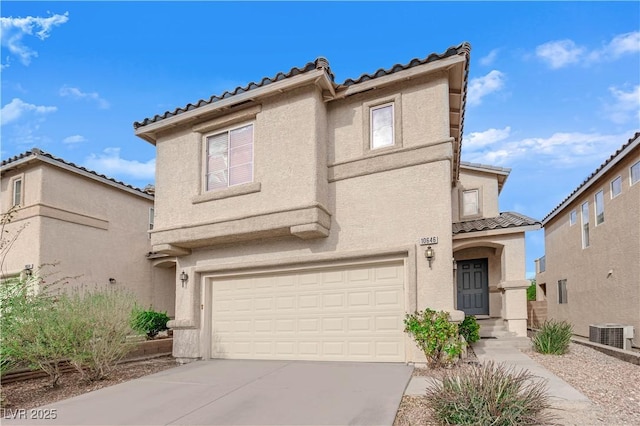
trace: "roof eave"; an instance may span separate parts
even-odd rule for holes
[[[491,229],[476,231],[459,232],[459,233],[453,235],[453,240],[457,240],[502,235],[520,233],[537,230],[541,229],[541,224],[537,223],[536,224],[530,225],[515,226],[511,227],[495,229]]]
[[[139,127],[134,131],[135,135],[148,142],[155,145],[157,136],[159,132],[199,120],[218,111],[230,108],[238,104],[249,101],[253,101],[277,92],[282,92],[306,85],[310,84],[314,84],[329,92],[332,96],[335,94],[334,85],[330,77],[324,69],[316,69],[302,74],[291,77],[217,101],[190,111],[185,112]]]
[[[640,143],[640,136],[636,135],[635,139],[613,158],[600,170],[586,182],[579,187],[571,196],[566,199],[542,220],[542,225],[543,227],[561,213],[565,209],[585,192],[593,186],[600,178],[611,170],[615,166],[626,157],[627,154],[637,147]]]

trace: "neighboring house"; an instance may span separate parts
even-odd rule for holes
[[[589,336],[589,325],[613,323],[634,326],[636,338],[633,345],[639,346],[640,317],[640,131],[614,153],[564,200],[542,220],[545,231],[545,256],[537,261],[538,299],[547,301],[548,318],[569,321],[578,335]]]
[[[470,46],[465,43],[444,52],[337,83],[325,58],[217,96],[134,123],[135,134],[156,146],[156,223],[150,237],[154,253],[176,263],[179,277],[174,328],[174,356],[181,360],[216,357],[237,358],[372,361],[422,361],[424,357],[404,331],[404,314],[429,307],[450,312],[455,321],[469,313],[503,315],[512,331],[524,334],[526,319],[524,256],[524,230],[537,226],[533,220],[509,213],[498,217],[497,198],[507,170],[460,163]],[[458,275],[467,260],[479,260],[488,267],[474,274],[481,277],[460,291],[460,300],[469,302],[464,308],[459,304],[454,281],[455,255]],[[466,219],[478,219],[471,229],[457,229],[452,235],[452,225],[464,228]],[[459,197],[471,205],[459,214]],[[463,190],[476,190],[476,199]]]
[[[55,268],[45,268],[42,273],[54,275],[43,277],[49,282],[66,277],[78,277],[70,280],[66,288],[81,286],[91,289],[104,287],[131,290],[143,306],[174,314],[175,298],[175,268],[155,268],[148,232],[153,225],[153,195],[71,163],[34,148],[29,151],[3,161],[0,166],[2,211],[6,212],[13,205],[19,206],[15,216],[6,229],[12,235],[23,229],[2,263],[2,278],[36,272],[41,265],[56,264]]]

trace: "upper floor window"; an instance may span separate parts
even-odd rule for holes
[[[371,136],[371,149],[375,149],[394,145],[394,103],[389,103],[370,108],[370,122],[371,128],[370,132]]]
[[[577,219],[577,213],[575,209],[570,212],[569,217],[570,226],[575,224]]]
[[[595,224],[596,226],[604,222],[604,199],[603,190],[599,190],[595,195]]]
[[[149,210],[149,221],[148,230],[150,230],[150,231],[154,229],[154,217],[155,211],[153,207],[150,207]],[[150,239],[150,235],[149,233],[149,237]]]
[[[631,183],[630,184],[632,185],[640,181],[640,161],[639,161],[635,163],[635,164],[631,166],[630,171],[630,179]]]
[[[463,207],[463,216],[471,216],[479,214],[480,210],[479,207],[479,189],[474,189],[472,190],[467,190],[463,191],[462,199]]]
[[[22,203],[22,193],[23,183],[22,178],[17,178],[13,180],[13,192],[12,205],[14,206],[21,205]]]
[[[589,247],[589,204],[590,203],[586,202],[582,204],[581,210],[582,230],[582,247],[584,248]]]
[[[565,279],[560,279],[562,280],[558,280],[558,304],[564,304],[568,303],[567,294],[567,280]]]
[[[206,186],[207,191],[225,188],[253,181],[253,124],[249,124],[206,137],[207,147]]]
[[[611,198],[613,198],[620,194],[621,192],[622,180],[620,176],[618,176],[612,181],[611,182]]]

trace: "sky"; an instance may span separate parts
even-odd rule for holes
[[[462,160],[513,169],[500,196],[500,211],[516,211],[541,220],[640,128],[640,2],[153,2],[4,2],[0,3],[1,29],[0,157],[4,160],[34,147],[139,188],[154,182],[155,147],[134,136],[132,123],[303,65],[321,55],[327,58],[338,82],[440,52],[467,40],[472,47],[462,150]],[[534,259],[544,255],[544,231],[527,232],[526,276],[534,276]]]

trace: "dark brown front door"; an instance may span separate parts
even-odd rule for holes
[[[488,268],[488,260],[486,259],[478,259],[457,261],[457,309],[463,311],[468,315],[489,315]]]

